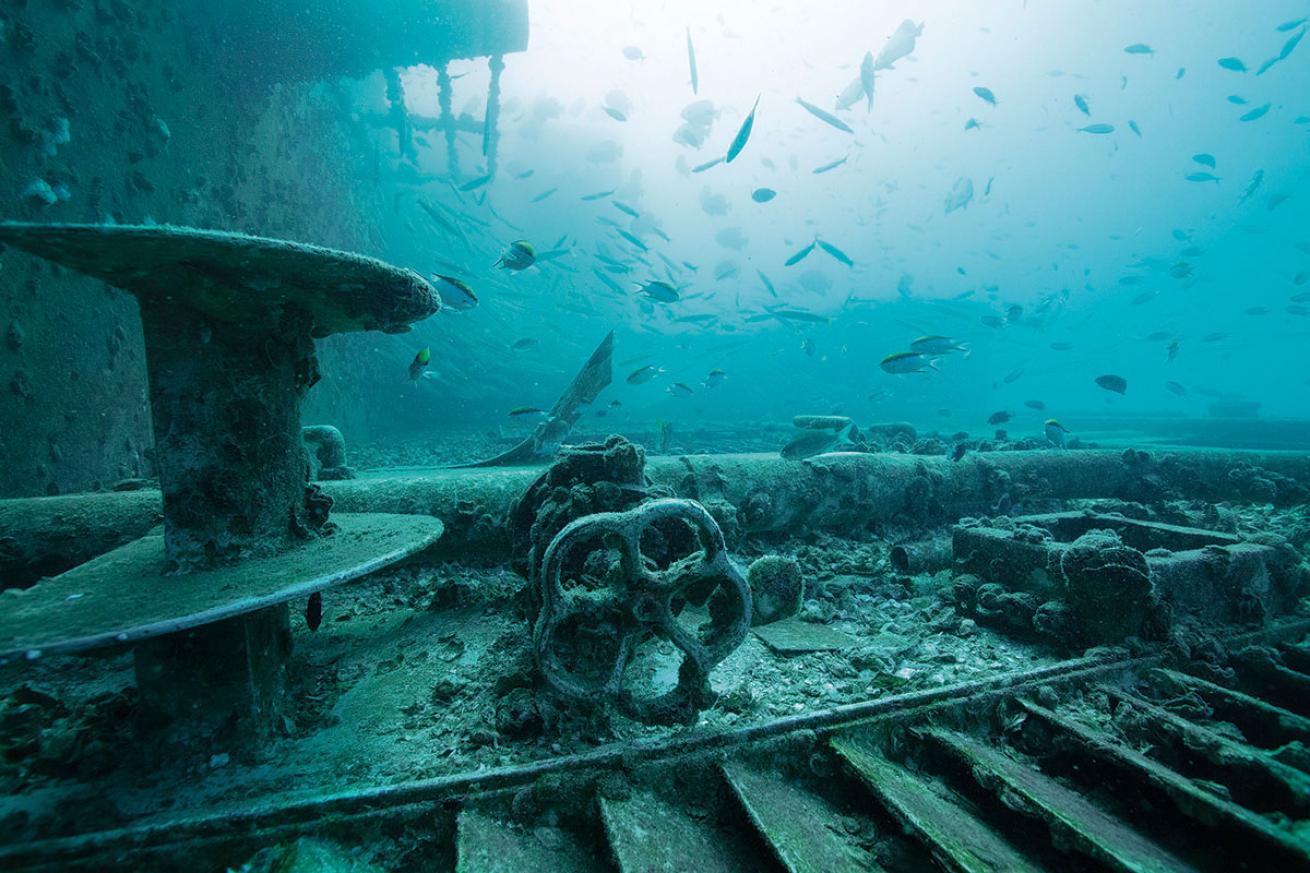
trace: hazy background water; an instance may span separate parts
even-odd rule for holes
[[[622,401],[608,418],[615,431],[653,422],[788,420],[794,413],[843,411],[861,421],[906,418],[928,427],[988,433],[987,414],[1004,408],[1017,414],[1010,433],[1035,436],[1051,414],[1077,434],[1080,417],[1110,412],[1206,415],[1217,395],[1258,401],[1267,417],[1304,417],[1310,321],[1294,300],[1310,267],[1306,190],[1310,47],[1301,45],[1259,77],[1254,72],[1303,28],[1275,29],[1306,14],[1304,4],[1207,2],[915,3],[589,2],[533,0],[529,51],[508,56],[501,83],[500,170],[494,182],[459,198],[440,180],[414,187],[411,172],[447,174],[441,134],[427,133],[412,162],[399,158],[394,130],[376,131],[384,184],[397,188],[388,236],[396,260],[424,271],[459,272],[482,297],[476,311],[439,315],[402,338],[378,337],[376,365],[396,372],[396,392],[374,402],[408,407],[415,431],[463,423],[529,429],[505,416],[513,405],[548,406],[602,335],[617,331],[615,384],[599,402]],[[592,274],[598,242],[616,256],[631,250],[598,216],[620,222],[647,243],[653,270],[638,263],[618,283],[668,278],[656,252],[700,268],[677,276],[685,296],[708,295],[665,305],[609,290]],[[797,95],[831,111],[835,98],[906,17],[924,25],[913,54],[877,74],[874,105],[838,113],[856,132],[840,133],[795,104]],[[940,361],[941,373],[892,377],[878,363],[925,332],[953,335],[972,350]],[[572,254],[513,276],[490,268],[503,244],[522,236],[544,251],[563,235]],[[489,233],[469,226],[475,254],[431,226],[414,203],[425,196],[488,223]],[[482,116],[488,83],[485,60],[455,63],[455,110]],[[684,108],[697,99],[712,101],[718,117],[700,150],[672,141]],[[417,116],[436,115],[435,73],[419,66],[403,72],[406,106]],[[722,155],[758,94],[760,103],[751,140],[736,162],[693,175],[687,169]],[[386,112],[385,87],[378,75],[357,85],[351,97],[360,112]],[[747,320],[777,303],[833,318],[828,324]],[[818,251],[792,268],[782,263],[817,235],[850,254],[852,269]],[[406,385],[404,367],[422,345],[432,345],[438,377]],[[960,177],[973,183],[973,202],[947,214],[945,199]],[[469,139],[461,149],[462,183],[482,174],[480,154]],[[624,376],[646,362],[668,369],[648,385],[627,386]],[[607,189],[642,214],[634,222],[607,201],[579,197]],[[1093,379],[1110,372],[1128,380],[1126,396],[1106,392]],[[698,54],[699,96],[689,86],[686,30]],[[631,104],[623,123],[602,111],[616,91]],[[769,204],[753,203],[749,193],[762,185],[779,192]],[[699,384],[717,366],[729,377],[712,391]],[[723,244],[721,232],[735,227],[746,242],[738,250]],[[819,176],[813,168],[846,155],[846,165]],[[1097,122],[1115,125],[1108,136],[1077,131]],[[712,313],[713,324],[678,323],[675,318]],[[693,387],[691,398],[665,392],[673,381]],[[1249,73],[1220,67],[1224,57],[1241,58]],[[782,299],[771,299],[756,270],[770,277]],[[714,279],[724,261],[736,264],[736,277]],[[974,95],[976,85],[995,92],[995,107]],[[1266,115],[1245,123],[1240,116],[1266,103]],[[1213,172],[1219,182],[1186,181],[1194,172]],[[509,350],[520,337],[540,340],[532,349]],[[1192,160],[1200,152],[1215,156],[1214,170]],[[704,202],[720,199],[725,214],[708,214]],[[1243,194],[1259,172],[1264,180],[1243,202]],[[1048,411],[1026,409],[1025,400],[1043,400]],[[1139,42],[1152,54],[1125,53]]]

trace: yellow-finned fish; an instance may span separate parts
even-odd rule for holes
[[[499,267],[513,271],[518,271],[526,269],[534,264],[536,260],[535,248],[527,240],[516,240],[510,244],[500,258],[493,266]]]
[[[436,288],[444,306],[457,311],[464,311],[474,308],[478,305],[478,298],[468,284],[456,277],[438,274],[434,274],[432,278],[432,284]]]
[[[408,379],[416,383],[430,362],[431,354],[429,347],[424,347],[415,356],[408,369]]]

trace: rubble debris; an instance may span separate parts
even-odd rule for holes
[[[1141,552],[1124,544],[1113,530],[1086,532],[1064,551],[1060,559],[1060,570],[1064,580],[1065,596],[1074,620],[1092,642],[1116,642],[1138,633],[1154,605],[1156,596],[1147,559]]]
[[[752,627],[757,627],[791,617],[799,612],[804,595],[804,582],[799,564],[794,558],[778,555],[766,555],[757,559],[749,566],[747,576],[751,592],[753,608]]]
[[[1048,636],[1070,636],[1089,643],[1115,642],[1142,632],[1145,624],[1157,631],[1165,617],[1158,607],[1165,606],[1211,621],[1245,623],[1288,612],[1310,588],[1310,573],[1293,546],[1275,537],[1246,540],[1228,533],[1141,520],[1110,514],[1075,512],[988,520],[966,519],[953,532],[953,555],[961,569],[1003,586],[1005,591],[1031,594],[1043,608],[1029,615]],[[1066,611],[1049,604],[1054,601],[1065,603]]]
[[[625,511],[651,496],[645,472],[645,454],[643,449],[620,436],[612,436],[602,444],[588,443],[564,448],[552,466],[537,477],[510,507],[507,520],[510,540],[510,561],[512,570],[529,579],[552,540],[572,521],[592,513]]]
[[[906,446],[912,446],[918,441],[918,432],[914,425],[908,422],[899,421],[870,424],[864,428],[863,432],[867,439],[880,441],[884,447],[890,447],[898,444]]]

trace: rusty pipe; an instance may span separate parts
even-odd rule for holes
[[[1051,500],[1175,497],[1213,500],[1263,501],[1271,495],[1304,500],[1304,482],[1310,482],[1310,452],[1200,451],[1121,452],[1105,450],[975,452],[957,463],[943,457],[884,453],[835,453],[792,462],[774,454],[742,454],[663,456],[648,459],[647,476],[680,497],[731,503],[744,533],[808,529],[852,531],[908,516],[929,524],[949,523],[962,515],[985,512],[1006,489],[1022,489],[1029,497]],[[444,520],[447,532],[431,553],[434,558],[502,562],[509,551],[505,520],[509,506],[543,470],[524,467],[432,471],[408,475],[362,475],[358,479],[321,483],[338,511],[432,514]],[[142,534],[158,521],[159,492],[141,491],[0,500],[0,586],[11,586],[67,569]]]

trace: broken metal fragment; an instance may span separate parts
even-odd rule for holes
[[[1111,514],[1071,512],[1006,519],[1002,524],[972,520],[955,527],[953,538],[954,559],[962,570],[1001,584],[1012,593],[1066,603],[1075,638],[1088,643],[1113,642],[1140,633],[1153,614],[1155,601],[1210,621],[1243,622],[1287,613],[1310,587],[1310,574],[1293,548],[1285,544],[1244,541],[1229,533],[1148,522]]]
[[[330,425],[315,425],[302,427],[302,438],[304,442],[316,446],[315,457],[317,464],[316,478],[321,481],[329,481],[355,478],[355,471],[347,465],[344,438],[338,429]]]
[[[838,651],[849,647],[855,642],[851,636],[826,625],[807,622],[794,617],[782,621],[754,628],[755,635],[777,654],[788,655],[827,651]]]

